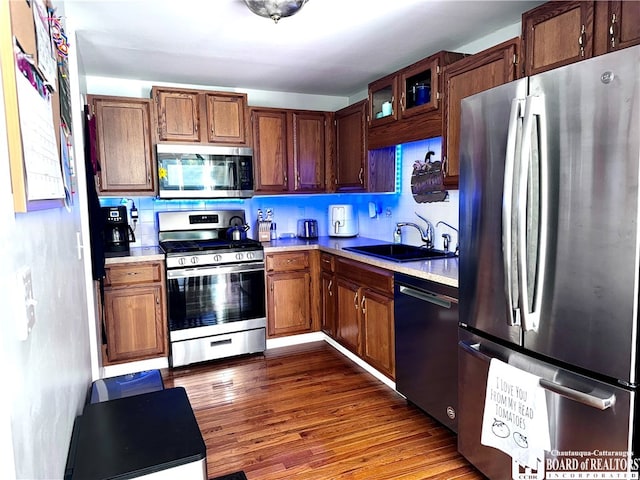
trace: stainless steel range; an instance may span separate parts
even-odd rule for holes
[[[244,210],[221,210],[217,211],[182,211],[158,213],[159,242],[166,254],[166,261],[169,335],[171,344],[170,365],[176,367],[209,360],[244,354],[263,352],[266,347],[266,313],[264,267],[264,255],[262,246],[258,241],[247,238],[244,233],[245,215]]]

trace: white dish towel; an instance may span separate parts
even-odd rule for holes
[[[536,469],[539,461],[544,461],[544,450],[550,450],[549,425],[545,391],[539,384],[540,378],[528,372],[521,370],[494,358],[491,361],[488,376],[482,427],[481,444],[496,448],[507,454],[520,464]]]

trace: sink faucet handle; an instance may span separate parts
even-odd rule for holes
[[[427,226],[425,231],[426,235],[425,236],[427,240],[427,244],[429,248],[433,247],[434,243],[434,227],[432,223],[427,219],[423,216],[419,214],[416,212],[414,212],[416,216],[426,223]]]
[[[445,252],[448,252],[451,239],[451,237],[450,235],[445,233],[446,234],[442,234],[442,238],[444,239],[444,246],[443,248]]]
[[[402,237],[401,226],[398,222],[394,230],[393,237],[393,243],[402,243]]]

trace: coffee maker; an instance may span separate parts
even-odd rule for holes
[[[134,232],[128,223],[127,210],[126,206],[116,206],[114,207],[102,207],[102,211],[105,219],[104,224],[104,232],[105,252],[112,253],[129,252],[130,242],[135,242]]]

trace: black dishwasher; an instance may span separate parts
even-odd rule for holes
[[[396,369],[396,388],[408,400],[450,429],[457,433],[457,360],[458,292],[457,288],[402,274],[396,272],[394,302]]]

